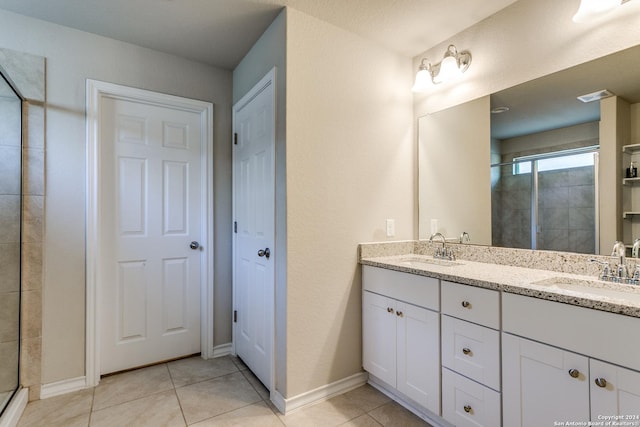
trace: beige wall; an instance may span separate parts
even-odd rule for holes
[[[415,159],[416,155],[412,121],[412,101],[410,89],[413,76],[410,59],[393,53],[352,34],[290,8],[287,23],[287,123],[286,127],[287,243],[288,247],[287,284],[287,376],[286,397],[291,397],[357,373],[361,371],[361,278],[356,256],[358,242],[407,239],[414,238]],[[396,236],[390,239],[385,236],[385,221],[388,217],[396,220]]]
[[[147,49],[6,12],[0,10],[0,47],[45,57],[47,70],[46,141],[46,204],[45,265],[43,290],[42,379],[44,384],[84,375],[85,341],[85,153],[85,80],[89,78],[214,102],[214,118],[215,213],[216,250],[223,255],[230,250],[230,172],[227,166],[230,162],[230,129],[231,73],[226,71]],[[215,279],[216,285],[230,286],[230,264],[216,264]],[[216,329],[215,344],[229,343],[228,326],[222,330]]]
[[[419,227],[421,239],[428,239],[432,233],[431,220],[437,220],[438,225],[436,231],[441,233],[447,238],[459,237],[463,231],[469,232],[472,243],[491,245],[491,198],[490,175],[490,136],[489,97],[483,97],[464,104],[421,117],[418,124],[419,142],[419,177],[421,184],[419,188]]]

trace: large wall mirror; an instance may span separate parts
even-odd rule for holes
[[[630,247],[640,235],[640,179],[637,172],[640,167],[640,126],[640,45],[445,110],[421,117],[418,123],[419,145],[419,236],[425,240],[436,231],[455,241],[464,230],[471,235],[471,243],[507,247],[554,250],[584,253],[610,253],[613,241],[622,240]]]
[[[0,73],[0,415],[3,411],[19,386],[20,319],[21,263],[21,204],[22,106],[20,98]]]

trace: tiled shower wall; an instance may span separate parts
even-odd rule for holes
[[[21,104],[19,98],[0,95],[0,152],[0,362],[0,405],[7,396],[15,390],[18,380],[18,373],[15,368],[18,366],[19,334],[20,272],[20,241],[21,179]]]
[[[39,399],[41,386],[43,259],[45,178],[45,58],[5,49],[0,49],[0,71],[13,83],[24,99],[22,113],[23,117],[22,174],[22,237],[21,241],[22,261],[22,275],[21,282],[22,290],[21,313],[20,382],[23,387],[29,387],[29,400]]]
[[[595,206],[594,167],[582,167],[562,170],[539,172],[539,222],[541,232],[538,236],[538,249],[586,253],[595,253]],[[515,175],[508,173],[503,173],[492,191],[492,208],[493,246],[521,248],[530,248],[531,224],[531,174]]]

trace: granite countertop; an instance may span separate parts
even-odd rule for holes
[[[361,264],[436,278],[447,281],[569,304],[604,311],[636,317],[640,317],[640,286],[636,285],[617,284],[601,281],[593,276],[585,276],[546,270],[494,264],[464,260],[448,261],[439,261],[428,255],[405,254],[401,255],[374,257],[364,257],[359,260]]]

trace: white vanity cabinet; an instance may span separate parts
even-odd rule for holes
[[[640,359],[637,355],[640,348],[636,333],[640,328],[640,318],[619,315],[565,304],[505,293],[502,300],[503,323],[502,349],[503,391],[503,426],[553,425],[554,421],[603,421],[603,416],[640,416]]]
[[[368,266],[363,266],[363,367],[372,376],[374,381],[379,380],[433,413],[440,415],[440,348],[439,295],[439,281],[436,279]]]
[[[500,391],[500,334],[498,330],[500,326],[500,296],[498,291],[474,287],[446,281],[441,281],[442,309],[442,417],[447,421],[459,427],[470,426],[499,426],[501,418]]]

